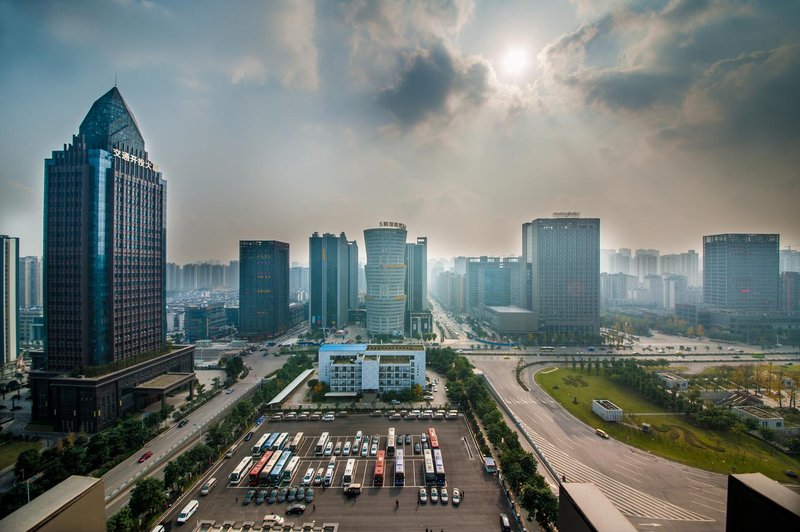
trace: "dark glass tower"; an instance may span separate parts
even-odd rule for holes
[[[357,308],[357,262],[358,248],[355,241],[349,241],[343,232],[339,236],[329,233],[321,235],[315,232],[309,239],[309,289],[310,293],[309,322],[312,327],[340,328],[348,322],[348,309]]]
[[[240,303],[239,332],[241,336],[251,338],[271,338],[281,334],[287,330],[288,324],[289,292],[289,244],[277,241],[240,241],[240,284],[239,293]]]
[[[779,310],[779,234],[719,234],[704,236],[703,254],[704,302],[707,306],[730,310],[756,311]]]
[[[407,298],[406,307],[407,311],[418,312],[428,310],[427,291],[427,237],[417,237],[416,243],[407,243],[405,259],[406,267],[406,294]]]
[[[114,87],[95,101],[71,143],[45,160],[44,226],[44,292],[47,369],[51,371],[78,371],[83,367],[103,365],[147,352],[158,351],[165,347],[166,319],[165,307],[166,185],[158,168],[149,159],[143,138],[134,117],[119,91]]]

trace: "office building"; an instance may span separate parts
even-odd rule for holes
[[[765,311],[778,310],[779,302],[779,234],[719,234],[704,236],[703,273],[704,303],[708,306],[726,310],[745,311]]]
[[[121,415],[146,405],[152,399],[149,389],[140,388],[149,380],[175,371],[171,383],[183,388],[192,380],[193,347],[177,346],[169,352],[166,343],[165,275],[166,225],[166,184],[157,166],[150,159],[137,123],[116,86],[95,101],[70,143],[45,161],[44,244],[45,371],[31,373],[33,422],[52,423],[56,430],[94,432],[113,424]]]
[[[24,309],[33,307],[42,306],[42,279],[41,262],[39,257],[31,256],[19,258],[18,277],[19,290],[18,288],[19,306]]]
[[[0,361],[4,364],[16,362],[19,351],[19,339],[18,335],[19,321],[18,275],[19,259],[19,238],[0,235],[0,356]]]
[[[322,235],[316,232],[309,239],[309,324],[315,328],[331,328],[335,330],[348,323],[348,312],[350,308],[357,308],[357,262],[358,248],[355,241],[348,241],[345,233],[336,234],[326,233]]]
[[[367,332],[372,335],[382,335],[399,336],[403,335],[405,322],[406,296],[405,292],[406,272],[405,254],[407,233],[405,224],[394,222],[380,222],[379,227],[364,230],[364,235],[367,259],[365,270],[367,287],[365,299],[367,316]]]
[[[537,219],[523,226],[523,234],[529,235],[529,241],[523,241],[523,247],[531,263],[531,292],[532,310],[536,313],[539,331],[552,334],[599,335],[599,273],[600,248],[599,244],[600,220],[596,218],[579,218],[576,213],[557,213],[558,217],[546,219]]]
[[[272,240],[241,240],[240,245],[239,332],[240,336],[256,339],[272,338],[285,332],[288,327],[289,287],[289,244]]]
[[[42,307],[32,307],[19,310],[19,343],[24,346],[39,345],[43,343],[44,339],[44,316]]]
[[[796,313],[800,312],[800,272],[786,271],[781,274],[780,296],[781,310],[788,313]]]
[[[157,166],[150,161],[137,122],[115,86],[92,105],[71,144],[45,161],[44,235],[46,352],[48,369],[56,371],[72,371],[83,367],[107,364],[143,353],[161,350],[165,344],[165,226],[166,184]]]
[[[333,393],[350,393],[400,391],[415,385],[425,386],[425,374],[426,354],[424,345],[412,344],[407,345],[393,344],[324,344],[319,351],[319,380],[328,384]]]
[[[185,308],[184,318],[185,342],[194,343],[201,340],[214,340],[226,335],[229,331],[224,304],[220,302],[212,302],[202,305],[187,305]]]
[[[427,280],[427,237],[418,237],[415,243],[407,243],[405,256],[406,270],[406,281],[405,291],[407,296],[405,322],[407,336],[420,338],[433,332],[433,320],[432,313],[428,307]]]
[[[486,306],[515,306],[522,307],[525,299],[523,288],[525,266],[520,257],[509,257],[504,258],[483,256],[467,258],[465,302],[467,316],[483,319]]]

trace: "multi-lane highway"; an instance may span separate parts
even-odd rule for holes
[[[127,502],[130,491],[137,480],[144,475],[158,475],[168,461],[173,459],[201,438],[211,425],[220,419],[227,410],[260,383],[261,379],[267,374],[283,366],[286,360],[286,356],[274,357],[274,348],[265,356],[258,351],[244,358],[245,364],[252,368],[247,377],[233,385],[231,393],[222,393],[188,416],[189,423],[183,427],[173,426],[143,447],[103,476],[106,500],[106,513],[109,517]],[[140,464],[139,459],[146,451],[154,454]]]
[[[517,384],[514,374],[516,358],[506,359],[501,356],[470,356],[471,363],[482,370],[503,401],[519,422],[519,426],[537,446],[558,476],[564,475],[569,482],[594,482],[639,530],[717,531],[725,528],[726,477],[689,467],[656,457],[615,440],[603,440],[595,434],[593,428],[587,426],[568,413],[535,384],[533,374],[545,366],[534,366],[524,371],[522,375],[531,392],[526,392]]]

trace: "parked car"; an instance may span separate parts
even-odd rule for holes
[[[257,505],[263,504],[267,496],[268,492],[267,490],[260,490],[257,495],[255,501]]]
[[[453,491],[451,499],[453,505],[456,506],[460,505],[462,499],[461,495],[461,491],[457,488],[454,488]]]
[[[414,454],[421,454],[421,447],[419,442],[415,442],[417,443],[414,443]]]
[[[439,498],[440,496],[440,502],[443,504],[447,504],[449,499],[448,496],[448,492],[446,488],[447,487],[442,487],[440,493]]]
[[[424,487],[419,489],[419,500],[420,504],[426,504],[428,500],[428,498],[426,488],[425,489]]]
[[[263,520],[265,525],[269,525],[270,527],[274,525],[283,526],[286,520],[281,516],[274,514],[265,515]]]
[[[245,495],[242,502],[243,505],[249,505],[252,501],[256,494],[256,490],[249,490]]]
[[[305,493],[305,499],[306,503],[312,503],[314,499],[314,491],[312,488],[308,488]]]
[[[294,502],[296,498],[297,491],[297,487],[290,487],[288,490],[286,501],[289,502]]]
[[[269,492],[266,499],[267,503],[272,504],[276,502],[277,500],[278,495],[278,491],[277,489],[273,489],[269,491]]]
[[[412,442],[411,436],[410,434],[406,434],[405,437],[405,443],[406,445],[410,445]]]
[[[430,491],[430,499],[431,503],[437,503],[439,499],[438,498],[438,491],[436,487],[432,487]]]
[[[286,501],[286,498],[288,494],[288,488],[281,488],[278,494],[278,498],[277,503],[282,503]]]

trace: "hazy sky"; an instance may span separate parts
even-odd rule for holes
[[[363,230],[385,219],[407,223],[410,241],[419,235],[429,236],[429,257],[521,252],[521,223],[562,210],[601,218],[602,247],[651,247],[670,252],[702,248],[701,235],[722,232],[778,232],[783,246],[800,244],[800,4],[797,0],[758,2],[684,0],[680,1],[611,2],[595,0],[549,1],[314,2],[77,0],[32,2],[0,0],[0,232],[21,237],[22,254],[41,254],[43,160],[71,139],[94,100],[114,85],[114,78],[140,124],[151,160],[161,165],[168,184],[168,259],[176,262],[237,257],[239,239],[276,239],[291,243],[292,261],[308,262],[308,236],[313,232],[345,232],[363,248]]]

